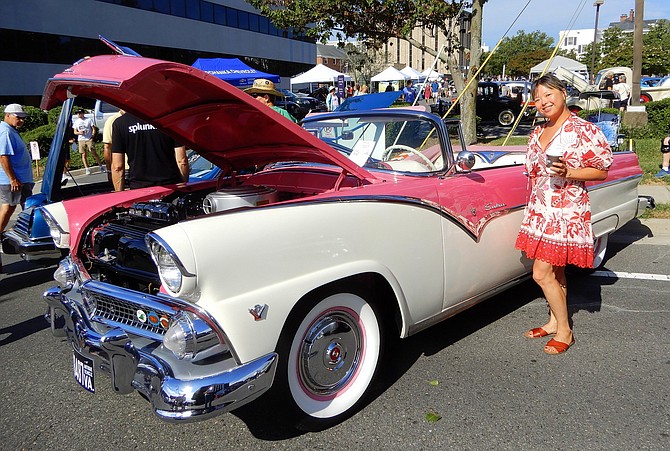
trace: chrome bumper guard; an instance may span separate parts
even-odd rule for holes
[[[655,200],[652,196],[642,195],[638,195],[638,205],[636,217],[640,217],[648,209],[654,209],[656,205],[655,204]]]
[[[272,353],[224,372],[202,378],[186,380],[174,377],[174,372],[166,361],[136,346],[125,331],[119,327],[111,328],[103,334],[93,328],[89,316],[81,305],[67,296],[67,291],[59,287],[52,287],[45,292],[43,297],[49,307],[48,317],[54,336],[67,336],[75,351],[93,360],[96,374],[105,374],[111,377],[112,389],[119,394],[128,394],[135,390],[152,403],[154,413],[161,419],[170,422],[184,422],[204,420],[239,407],[257,398],[271,387],[276,369],[277,353]]]

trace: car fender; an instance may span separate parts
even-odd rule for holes
[[[353,275],[372,272],[381,275],[394,290],[403,321],[403,331],[410,326],[441,311],[444,297],[444,258],[442,232],[442,217],[433,209],[406,203],[375,200],[349,202],[345,199],[338,202],[279,205],[221,214],[180,223],[154,232],[176,252],[186,270],[197,276],[198,303],[217,319],[242,360],[250,359],[272,350],[287,316],[298,301],[317,288]],[[263,320],[256,321],[250,311],[257,305],[268,305]],[[185,242],[190,243],[190,249],[185,249]]]

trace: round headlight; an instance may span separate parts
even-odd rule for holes
[[[182,285],[183,276],[176,262],[167,250],[161,246],[158,246],[157,253],[155,254],[156,258],[156,263],[158,268],[159,274],[167,289],[168,289],[174,293],[178,293]]]

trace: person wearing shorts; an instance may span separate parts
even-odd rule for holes
[[[92,119],[84,117],[85,112],[82,108],[77,111],[77,117],[74,121],[73,125],[74,133],[78,138],[78,146],[79,152],[82,156],[82,162],[85,168],[86,174],[91,174],[88,164],[87,157],[89,150],[100,168],[100,172],[105,172],[102,162],[95,149],[93,143],[93,131],[94,125]]]
[[[4,111],[4,119],[0,124],[0,241],[8,223],[18,204],[24,207],[26,198],[30,196],[34,187],[33,176],[30,154],[17,129],[24,125],[26,114],[20,104],[8,104]],[[3,266],[0,259],[0,271]]]

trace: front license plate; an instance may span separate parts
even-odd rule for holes
[[[94,377],[94,369],[93,360],[81,354],[75,350],[73,350],[73,372],[75,380],[85,389],[93,393],[95,392]]]

